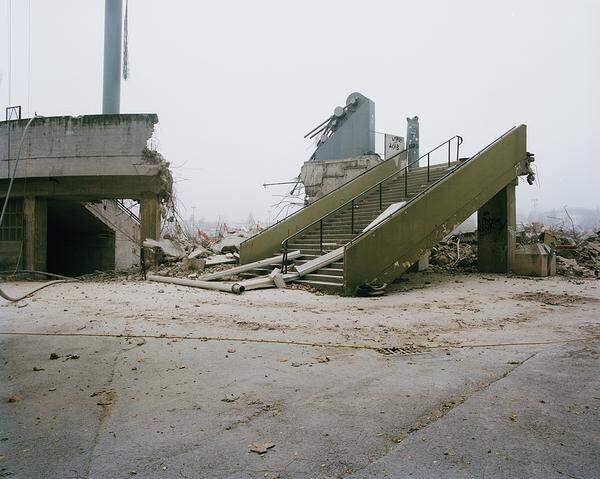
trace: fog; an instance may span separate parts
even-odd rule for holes
[[[528,150],[535,153],[539,182],[532,187],[522,182],[517,190],[518,209],[525,214],[535,207],[544,210],[567,207],[597,208],[600,203],[598,188],[600,173],[600,2],[580,0],[565,2],[543,0],[465,1],[302,1],[239,1],[221,2],[129,0],[129,46],[130,78],[122,87],[121,112],[156,112],[159,117],[157,136],[160,151],[172,163],[176,179],[176,193],[184,216],[189,216],[194,206],[196,218],[242,220],[250,214],[268,220],[277,195],[285,192],[286,187],[263,189],[262,182],[292,180],[315,146],[302,135],[324,119],[355,90],[376,102],[376,130],[405,135],[406,116],[420,116],[422,153],[456,133],[465,137],[461,157],[474,153],[514,125],[528,124]],[[104,0],[12,0],[12,19],[9,26],[9,0],[0,0],[0,102],[2,106],[23,104],[24,114],[73,115],[101,112]],[[12,29],[9,68],[8,28]]]

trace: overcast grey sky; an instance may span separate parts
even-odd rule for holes
[[[532,187],[522,183],[517,190],[519,210],[528,210],[538,198],[538,208],[600,206],[600,0],[555,0],[323,1],[238,1],[130,0],[130,79],[122,86],[122,112],[158,112],[160,122],[157,133],[161,151],[175,167],[177,194],[189,213],[195,205],[197,218],[245,219],[250,211],[259,218],[266,218],[281,189],[262,189],[262,182],[291,180],[312,151],[312,144],[301,137],[322,120],[353,91],[359,91],[376,102],[376,129],[404,135],[406,116],[420,116],[422,153],[456,133],[464,136],[463,154],[474,153],[515,124],[528,124],[528,149],[536,154],[540,185]],[[12,75],[10,103],[44,115],[91,114],[101,111],[104,0],[12,0]],[[3,111],[8,102],[8,0],[0,0],[0,101]],[[28,24],[30,28],[30,52],[27,56]]]

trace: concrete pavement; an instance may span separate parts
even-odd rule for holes
[[[244,297],[166,287],[160,293],[153,284],[112,282],[54,286],[21,305],[0,305],[0,386],[0,477],[23,478],[379,478],[558,477],[600,478],[600,352],[597,283],[537,282],[496,282],[476,277],[451,286],[393,293],[380,300],[321,297],[298,291],[268,291]],[[416,354],[383,354],[375,349],[377,344],[405,346],[415,341]],[[241,340],[198,340],[206,333],[226,334]],[[250,452],[250,444],[274,443],[265,455]],[[517,296],[526,284],[538,290],[532,298]],[[321,347],[293,343],[299,340],[333,344]],[[6,402],[14,394],[22,400]]]

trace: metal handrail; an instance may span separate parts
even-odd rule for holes
[[[418,164],[421,159],[427,157],[427,181],[429,184],[430,178],[430,155],[447,144],[448,150],[448,167],[451,163],[451,142],[456,139],[456,161],[459,161],[459,152],[463,139],[459,134],[454,136],[443,142],[401,169],[394,172],[383,179],[376,184],[369,187],[346,202],[334,210],[327,213],[321,217],[282,241],[283,254],[282,261],[282,271],[287,274],[287,262],[288,244],[290,240],[311,228],[319,222],[320,228],[320,251],[323,255],[323,220],[339,211],[349,205],[351,205],[351,234],[354,234],[354,217],[355,201],[379,186],[379,208],[382,209],[383,183],[397,175],[404,173],[404,178],[405,196],[408,197],[408,173],[411,166]]]
[[[140,218],[128,207],[125,204],[122,200],[116,198],[115,202],[116,206],[123,212],[126,214],[133,220],[137,223],[140,224],[141,222]]]
[[[438,183],[451,174],[454,174],[458,169],[463,167],[474,158],[480,155],[501,140],[510,133],[517,127],[515,125],[476,153],[462,161],[454,168],[441,178],[430,185],[418,194],[409,200],[399,209],[395,211],[376,225],[379,227],[383,224],[389,221],[399,213],[409,206],[415,201],[425,194]],[[361,238],[366,232],[360,232],[356,237],[351,239],[345,246],[346,247]]]
[[[373,170],[382,166],[393,160],[398,156],[405,152],[407,150],[403,150],[386,159],[382,161],[378,164],[372,167],[367,169],[355,177],[350,179],[310,204],[306,205],[281,219],[264,229],[259,233],[258,232],[256,236],[265,232],[277,226],[290,218],[295,215],[299,214],[307,208],[312,206],[318,202],[323,200],[329,197],[329,196],[345,186],[349,183],[362,176],[373,171]],[[253,239],[255,237],[253,236],[244,241],[242,244]]]

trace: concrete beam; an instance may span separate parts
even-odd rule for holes
[[[516,238],[515,182],[503,188],[490,200],[479,209],[477,214],[478,234],[478,268],[480,272],[499,273],[507,273],[511,271],[514,261]]]
[[[23,179],[15,180],[11,194],[11,198],[24,197],[34,192],[37,197],[66,198],[79,201],[90,201],[102,199],[129,198],[137,200],[150,195],[159,195],[165,193],[169,194],[171,190],[170,184],[166,184],[161,176],[111,176],[60,177]],[[5,197],[9,181],[5,179],[0,181],[0,197]]]
[[[47,200],[43,198],[29,197],[25,197],[23,204],[23,211],[25,219],[24,245],[23,252],[25,269],[42,271],[46,271],[47,263]]]

